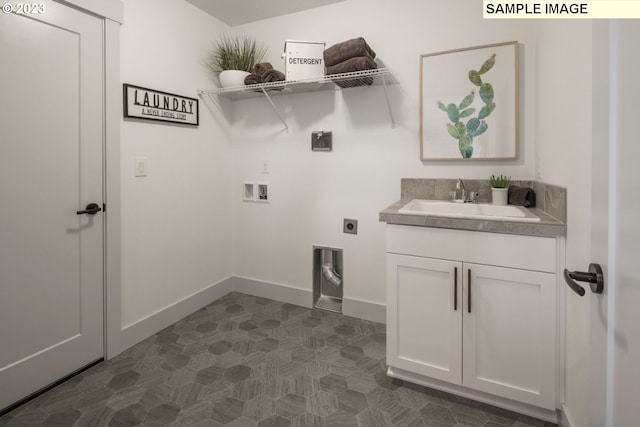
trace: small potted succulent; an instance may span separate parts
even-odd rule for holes
[[[503,175],[496,177],[495,175],[491,175],[489,179],[492,190],[492,203],[498,205],[507,205],[508,201],[508,189],[510,182],[510,178]]]
[[[219,73],[220,84],[224,87],[243,86],[245,77],[254,71],[254,66],[262,60],[267,51],[267,48],[258,44],[254,38],[247,36],[242,36],[238,35],[234,36],[223,35],[211,50],[208,57],[208,67],[215,73]]]

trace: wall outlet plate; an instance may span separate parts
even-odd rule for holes
[[[343,221],[343,231],[344,233],[357,235],[358,227],[358,220],[354,219],[346,219],[346,217]]]
[[[261,173],[264,174],[269,174],[270,172],[270,164],[268,160],[262,160],[261,163]]]
[[[313,131],[311,137],[311,147],[312,151],[332,151],[332,132],[328,131]]]

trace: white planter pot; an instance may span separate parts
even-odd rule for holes
[[[492,188],[492,204],[497,205],[507,205],[508,203],[508,188]]]
[[[244,80],[250,73],[244,71],[236,70],[222,70],[219,75],[219,80],[222,87],[225,88],[233,87],[244,86]]]

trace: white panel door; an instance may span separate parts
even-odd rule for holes
[[[556,405],[555,385],[556,381],[556,274],[464,263],[463,355],[464,365],[463,385],[478,390],[553,410]]]
[[[44,9],[32,14],[0,13],[0,374],[0,410],[66,375],[103,357],[103,213],[77,216],[76,212],[92,202],[103,205],[102,117],[103,101],[102,23],[99,19],[50,1],[38,0]]]
[[[461,274],[462,263],[435,259],[387,253],[387,363],[391,366],[456,384],[460,384],[462,376],[462,343],[461,339],[462,317],[462,298],[458,278]]]
[[[591,262],[601,264],[605,277],[603,294],[590,293],[589,284],[581,283],[586,289],[584,304],[590,304],[591,315],[590,336],[590,348],[584,349],[590,364],[589,427],[633,427],[638,425],[638,405],[640,393],[640,371],[637,364],[640,359],[640,282],[636,265],[640,256],[640,186],[638,182],[638,161],[640,154],[636,127],[640,111],[637,97],[640,93],[638,41],[640,37],[640,20],[613,20],[594,22],[593,87],[593,135]],[[586,266],[569,266],[577,270],[587,271]]]

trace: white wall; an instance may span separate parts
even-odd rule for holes
[[[324,41],[327,46],[362,35],[400,82],[389,90],[397,125],[392,129],[382,87],[359,88],[336,92],[317,92],[272,98],[287,119],[290,129],[287,133],[264,99],[237,100],[232,106],[234,125],[233,209],[236,246],[234,274],[311,290],[311,251],[314,244],[344,248],[345,297],[385,304],[384,224],[378,221],[378,212],[400,198],[400,177],[485,179],[493,173],[504,173],[515,178],[532,179],[535,167],[534,26],[530,21],[486,21],[482,19],[481,2],[469,0],[461,2],[409,0],[390,1],[352,0],[324,7],[236,27],[234,31],[254,35],[269,47],[267,60],[280,70],[284,69],[281,53],[286,39]],[[419,54],[513,40],[521,42],[520,133],[521,156],[515,161],[462,163],[458,162],[421,162],[419,156]],[[242,180],[261,180],[270,182],[272,200],[268,206],[241,202]],[[334,150],[330,154],[310,151],[311,132],[318,130],[333,131]],[[359,219],[358,236],[342,234],[342,218]],[[269,160],[271,172],[265,175],[260,172],[261,160]]]
[[[254,35],[270,48],[267,59],[277,68],[284,69],[280,55],[286,39],[325,41],[327,46],[357,36],[365,37],[400,83],[390,88],[391,103],[397,123],[392,129],[382,87],[302,94],[273,98],[291,127],[288,133],[263,98],[229,103],[231,123],[225,121],[229,116],[201,101],[201,124],[199,129],[128,121],[122,124],[123,326],[130,325],[231,275],[241,276],[311,290],[311,248],[315,244],[344,248],[345,263],[345,297],[385,304],[384,224],[378,221],[378,212],[399,198],[401,177],[484,179],[493,173],[503,173],[518,179],[538,179],[569,188],[569,235],[567,241],[567,266],[577,269],[588,265],[589,193],[589,168],[567,168],[567,164],[590,164],[591,32],[588,23],[482,20],[481,1],[354,0],[229,29],[185,2],[170,0],[125,0],[125,22],[121,35],[121,81],[195,97],[195,88],[214,87],[209,74],[199,65],[204,53],[222,31]],[[420,162],[419,157],[419,54],[511,40],[520,41],[520,159],[503,162]],[[568,361],[567,403],[580,426],[586,403],[587,362],[581,356],[586,331],[580,328],[588,312],[569,294],[567,303]],[[271,204],[242,203],[242,181],[269,181]],[[316,130],[333,130],[334,152],[316,153],[310,151],[310,133]],[[133,178],[133,160],[137,155],[149,158],[149,177]],[[359,219],[359,235],[342,234],[342,218]],[[268,160],[272,172],[261,175],[261,160]]]
[[[127,327],[231,275],[231,213],[230,208],[231,152],[228,131],[207,109],[207,105],[200,101],[200,127],[192,127],[143,121],[123,120],[121,129],[122,195],[122,327]],[[202,62],[211,44],[227,26],[184,1],[166,0],[124,0],[125,22],[121,29],[121,82],[196,98],[196,88],[209,88],[214,83]],[[148,158],[148,177],[134,178],[134,159],[137,155]]]
[[[567,188],[568,229],[566,243],[566,265],[569,270],[586,270],[590,262],[591,184],[592,106],[592,23],[588,21],[542,21],[537,24],[536,75],[536,139],[537,179]],[[589,305],[590,292],[582,298],[570,291],[566,293],[566,408],[576,427],[589,425],[589,349],[590,329]]]

